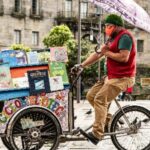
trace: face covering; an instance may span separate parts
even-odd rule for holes
[[[106,26],[105,28],[105,32],[107,36],[111,36],[111,35],[113,32],[115,28],[114,26]]]

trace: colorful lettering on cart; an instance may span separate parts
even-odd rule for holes
[[[18,99],[14,99],[9,101],[5,101],[5,104],[3,108],[3,113],[2,111],[3,117],[4,115],[7,119],[11,117],[15,112],[21,108],[22,108],[28,105],[25,99],[20,99],[22,98]]]
[[[38,96],[31,96],[22,98],[14,99],[7,101],[5,101],[5,102],[2,113],[0,117],[0,123],[6,123],[13,114],[18,110],[26,106],[32,105],[36,105],[45,107],[51,110],[58,118],[61,124],[65,126],[62,128],[66,129],[67,127],[66,123],[64,122],[68,122],[68,90],[64,90],[62,91],[45,94],[42,94]]]

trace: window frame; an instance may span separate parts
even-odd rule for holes
[[[39,31],[32,31],[32,45],[34,46],[38,46],[39,44]],[[36,36],[35,37],[35,35],[36,35]]]
[[[40,15],[40,0],[32,0],[31,3],[32,10],[31,8],[32,11],[32,14],[35,15]]]
[[[65,17],[72,17],[72,13],[73,5],[73,1],[71,0],[65,0]]]
[[[95,13],[96,15],[100,15],[104,13],[104,11],[102,7],[98,7],[96,4],[95,9]]]
[[[144,40],[140,39],[137,39],[137,52],[144,52]]]
[[[21,30],[15,29],[14,31],[15,35],[14,36],[14,40],[15,44],[21,44],[22,37],[21,36]]]
[[[22,0],[15,0],[14,3],[14,11],[18,13],[21,12],[22,8]],[[18,3],[18,4],[17,5],[17,3]]]
[[[88,2],[81,2],[80,8],[81,7],[81,19],[84,19],[87,18],[87,15],[88,15]],[[83,10],[86,8],[86,11]],[[84,9],[82,9],[83,7]],[[85,7],[86,6],[86,7]],[[85,7],[85,8],[84,8]]]

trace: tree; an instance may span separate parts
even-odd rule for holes
[[[49,47],[59,46],[63,46],[67,44],[69,42],[67,41],[73,40],[73,35],[69,28],[65,25],[58,25],[60,26],[56,26],[52,28],[49,32],[47,36],[44,37],[43,41],[44,45],[48,48]]]

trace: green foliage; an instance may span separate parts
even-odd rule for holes
[[[82,79],[85,85],[89,85],[89,81],[90,79],[92,83],[96,82],[94,81],[97,80],[98,73],[97,69],[98,71],[97,67],[98,67],[97,63],[96,63],[85,69],[83,74]],[[91,42],[87,40],[81,40],[81,62],[82,62],[93,52],[94,48],[92,46]],[[75,45],[74,49],[72,49],[68,56],[69,58],[68,69],[69,71],[71,67],[72,68],[75,64],[77,64],[78,48],[78,46],[76,42]]]
[[[39,53],[38,52],[38,56],[39,62],[43,63],[44,61],[44,63],[47,62],[48,64],[50,53],[49,51],[43,51]]]
[[[91,79],[94,83],[96,79],[97,80],[98,73],[97,70],[98,70],[97,67],[98,67],[97,63],[95,64],[94,64],[85,69],[84,74],[84,82],[87,82],[91,77]],[[81,56],[81,61],[83,61],[87,58],[88,58],[89,55],[93,52],[94,52],[94,48],[92,47],[92,43],[88,40],[82,40],[81,43],[81,49],[82,47]]]
[[[70,68],[74,66],[76,63],[77,65],[78,51],[78,46],[76,41],[74,42],[68,42],[68,44],[67,44],[70,49],[70,52],[68,54],[69,59],[68,68]],[[81,42],[81,62],[85,60],[88,56],[90,53],[90,42],[83,40]]]
[[[66,45],[69,40],[73,39],[73,35],[69,28],[65,25],[58,25],[60,26],[56,26],[51,29],[48,34],[48,35],[45,36],[43,40],[44,45],[47,47],[62,46]]]
[[[68,57],[69,61],[67,65],[67,67],[68,73],[72,67],[76,64],[77,64],[78,51],[78,47],[77,40],[76,42],[73,38],[73,35],[69,28],[65,25],[59,25],[61,26],[56,26],[51,29],[48,34],[44,37],[43,42],[46,47],[64,46],[66,46],[68,51]],[[85,60],[90,54],[94,49],[91,42],[87,40],[82,40],[81,43],[81,62]],[[91,78],[93,81],[94,82],[97,78],[98,75],[97,74],[98,71],[97,66],[98,68],[97,63],[96,64],[89,67],[90,68],[85,69],[84,74],[82,78],[86,84],[87,81],[88,83],[87,79]]]
[[[32,51],[30,50],[32,49],[22,44],[12,44],[10,48],[10,49],[15,50],[24,50],[26,52]]]
[[[65,44],[65,45],[68,49],[68,52],[69,54],[73,52],[71,51],[74,51],[76,48],[77,42],[73,39],[68,40]]]

